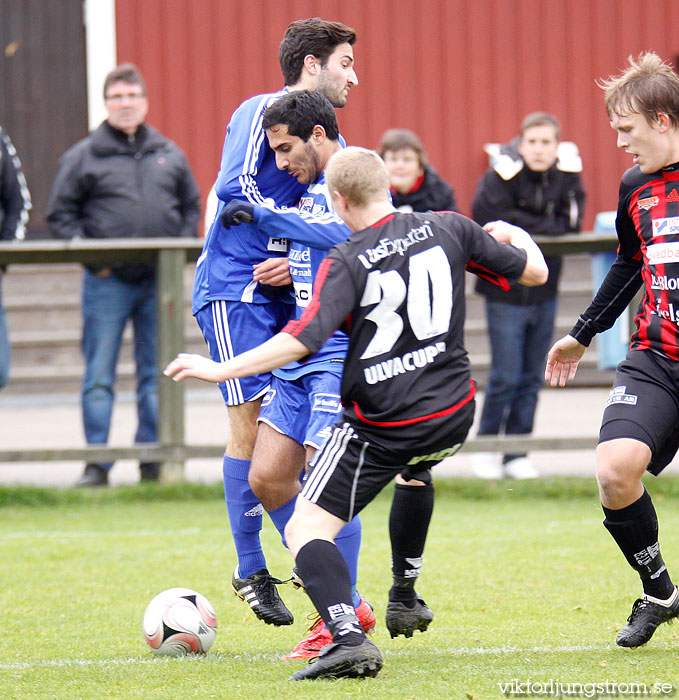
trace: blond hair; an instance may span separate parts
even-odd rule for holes
[[[389,189],[389,176],[385,163],[375,151],[359,147],[348,147],[337,152],[331,157],[325,170],[325,179],[331,193],[337,191],[345,197],[349,203],[355,206],[364,206],[373,202],[387,200]]]
[[[622,117],[634,113],[642,114],[649,124],[656,122],[658,113],[666,113],[675,128],[679,128],[679,77],[668,63],[664,62],[654,51],[640,53],[636,60],[630,55],[628,59],[629,66],[619,75],[597,81],[597,85],[604,90],[604,104],[609,117],[614,114]]]

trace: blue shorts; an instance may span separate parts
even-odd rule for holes
[[[269,339],[286,324],[295,306],[278,302],[272,302],[265,304],[255,304],[233,301],[218,300],[210,303],[194,315],[207,344],[212,360],[222,362],[257,346]],[[271,384],[272,374],[266,373],[240,379],[229,380],[219,384],[227,406],[233,406],[257,399],[265,394]]]
[[[284,380],[274,376],[269,390],[263,399],[258,420],[266,423],[279,432],[292,438],[301,445],[309,445],[318,449],[331,434],[331,426],[337,422],[343,412],[340,400],[340,390],[341,376],[328,372],[313,372],[295,380]]]

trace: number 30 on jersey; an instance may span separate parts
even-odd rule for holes
[[[405,323],[401,313],[397,311],[407,297],[405,312],[410,326],[417,340],[426,340],[448,331],[453,308],[453,284],[450,263],[442,247],[436,246],[409,258],[409,281],[408,286],[397,270],[382,271],[378,270],[369,273],[360,306],[376,305],[365,317],[377,326],[374,335],[361,357],[367,359],[389,352],[397,342],[403,331]]]

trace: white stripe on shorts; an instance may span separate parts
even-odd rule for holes
[[[350,498],[349,510],[347,522],[350,522],[354,516],[356,493],[361,472],[364,461],[365,452],[369,444],[368,442],[364,442],[361,450],[358,464],[354,474]]]
[[[223,300],[213,301],[211,305],[215,337],[220,359],[222,361],[235,357],[228,324],[227,311],[227,302]],[[238,405],[244,403],[243,393],[239,379],[230,379],[225,382],[228,398],[228,405]]]
[[[344,423],[342,428],[336,428],[331,436],[324,445],[315,462],[313,470],[306,483],[301,493],[303,497],[312,502],[317,502],[325,486],[336,468],[337,464],[346,451],[349,441],[357,435],[348,423]]]

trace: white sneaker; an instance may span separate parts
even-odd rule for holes
[[[498,453],[486,453],[480,452],[472,454],[472,469],[475,476],[485,479],[502,479],[504,475],[500,457]]]
[[[531,479],[538,478],[539,474],[529,458],[525,457],[519,457],[509,461],[504,464],[504,472],[507,477],[515,479]]]

